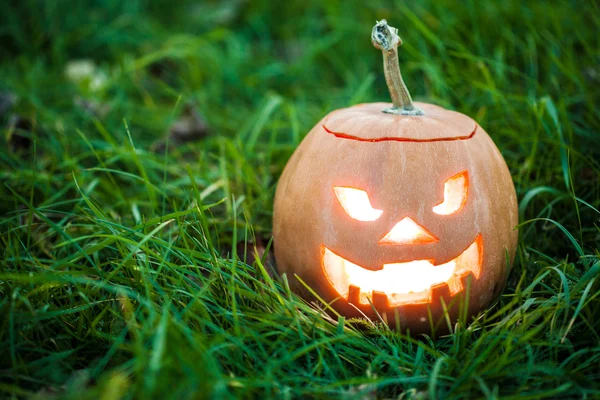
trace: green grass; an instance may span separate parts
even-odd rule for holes
[[[25,1],[0,3],[0,91],[10,92],[17,100],[1,117],[0,168],[0,397],[79,398],[379,398],[554,397],[597,398],[600,393],[600,121],[597,108],[600,103],[600,9],[596,2],[449,1],[369,2],[294,2],[283,7],[267,0],[222,2],[110,1]],[[515,264],[500,299],[467,324],[457,325],[447,336],[411,338],[376,324],[331,319],[318,303],[309,304],[289,292],[286,281],[269,274],[272,254],[255,259],[255,244],[269,248],[274,190],[284,165],[306,132],[328,111],[360,102],[388,101],[379,52],[370,44],[370,30],[376,19],[386,18],[399,29],[404,43],[400,51],[403,74],[415,99],[443,105],[474,117],[492,136],[509,165],[517,189],[521,228]],[[187,104],[193,104],[205,118],[211,132],[199,141],[174,144],[156,153],[154,145],[184,112]],[[76,82],[64,73],[73,60],[91,59],[101,83],[88,76]],[[33,123],[33,129],[6,129],[11,113]],[[96,102],[96,115],[80,105],[83,101]]]

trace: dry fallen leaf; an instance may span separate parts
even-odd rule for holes
[[[208,135],[209,131],[209,127],[204,119],[192,104],[188,104],[185,109],[184,113],[172,124],[166,137],[157,142],[152,147],[153,151],[161,153],[165,151],[168,141],[169,147],[172,147],[200,139]]]

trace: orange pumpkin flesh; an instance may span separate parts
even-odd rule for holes
[[[279,181],[274,203],[274,242],[277,265],[281,273],[287,273],[293,289],[308,299],[315,299],[293,275],[296,275],[341,314],[351,317],[366,316],[377,320],[376,310],[392,326],[399,325],[414,332],[424,332],[430,330],[430,315],[434,324],[439,323],[444,315],[444,302],[451,320],[458,320],[459,303],[468,304],[468,315],[474,314],[489,304],[501,291],[514,256],[517,238],[517,203],[512,179],[502,156],[486,132],[469,117],[431,104],[415,103],[425,114],[417,116],[385,114],[380,111],[390,104],[370,103],[333,111],[311,130],[290,159]]]

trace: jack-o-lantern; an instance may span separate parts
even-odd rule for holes
[[[414,332],[425,332],[436,326],[445,329],[444,312],[453,321],[457,320],[462,305],[469,316],[479,311],[499,295],[514,257],[517,238],[517,206],[514,185],[504,159],[486,132],[471,117],[430,104],[413,103],[401,77],[397,59],[397,46],[401,43],[396,30],[381,20],[372,31],[373,44],[383,50],[386,78],[393,101],[392,107],[384,103],[362,104],[330,113],[311,130],[290,159],[279,181],[274,203],[274,243],[277,266],[281,273],[287,273],[292,288],[305,297],[315,299],[305,284],[341,314],[351,317],[367,316],[376,320],[379,314],[393,327],[407,328]]]

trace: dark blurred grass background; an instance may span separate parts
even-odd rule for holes
[[[0,6],[0,183],[0,245],[4,250],[0,273],[0,391],[8,397],[74,398],[163,397],[352,397],[361,398],[572,397],[599,396],[599,295],[600,119],[598,114],[600,71],[599,3],[592,1],[319,1],[51,1],[1,1]],[[378,52],[369,41],[374,22],[385,17],[405,41],[399,52],[404,77],[415,100],[430,102],[468,114],[484,126],[505,156],[517,188],[521,227],[517,259],[502,298],[477,318],[445,337],[416,341],[377,325],[334,321],[289,293],[284,283],[265,273],[274,262],[268,254],[259,259],[270,239],[273,195],[278,176],[303,135],[328,111],[360,102],[389,101]]]

